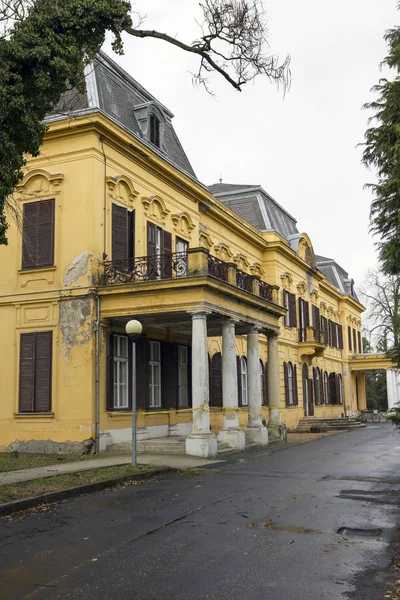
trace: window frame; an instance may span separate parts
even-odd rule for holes
[[[178,379],[178,408],[180,409],[189,408],[189,351],[188,346],[178,344],[177,357]],[[181,380],[181,370],[182,366],[184,368],[186,383],[182,384],[180,380]],[[186,390],[186,401],[182,401],[181,394],[181,390]],[[186,362],[182,363],[181,360],[181,356],[182,350],[185,350],[185,355]]]
[[[149,340],[149,361],[148,365],[149,369],[148,400],[148,404],[150,409],[157,409],[162,408],[162,388],[161,365],[161,342],[152,340]],[[153,349],[158,346],[158,360],[153,358]],[[157,404],[155,402],[155,393],[157,387],[158,391],[159,400]],[[155,385],[155,379],[154,374],[158,371],[158,381]]]
[[[129,402],[129,392],[130,384],[129,379],[131,370],[129,363],[129,345],[130,341],[127,335],[113,334],[113,342],[114,346],[113,351],[113,410],[129,410],[130,403]],[[120,378],[122,370],[122,365],[125,365],[126,382],[121,383]],[[122,340],[124,340],[124,344],[126,344],[126,356],[122,356],[121,350]],[[121,391],[124,387],[124,401],[120,401]]]
[[[294,406],[295,404],[294,380],[294,368],[291,362],[289,361],[288,360],[287,366],[287,370],[288,392],[288,405],[290,406]]]
[[[21,253],[21,271],[30,271],[38,269],[49,268],[54,267],[55,247],[55,212],[56,206],[54,198],[48,199],[37,200],[33,202],[26,202],[23,204],[22,215]],[[40,240],[43,240],[43,231],[40,230],[39,215],[40,208],[46,204],[51,207],[51,228],[50,257],[49,261],[40,262],[38,258],[39,246]],[[34,241],[34,258],[30,257],[33,264],[29,264],[29,260],[27,255],[29,248],[27,240],[28,218],[26,213],[31,207],[36,207],[35,224],[35,232]]]
[[[19,373],[18,374],[19,379],[18,392],[18,414],[52,414],[53,370],[53,360],[54,338],[52,329],[51,330],[39,331],[20,333],[19,361],[18,366]],[[39,361],[47,358],[38,356],[38,344],[39,336],[46,336],[50,349],[49,357],[47,357],[49,378],[48,381],[48,407],[44,410],[38,410],[37,406],[42,401],[38,399],[38,392],[37,385],[40,375],[38,372],[40,367]],[[33,352],[31,370],[32,368],[32,385],[31,394],[32,410],[21,410],[22,398],[22,381],[23,375],[22,360],[30,360],[22,357],[23,340],[29,338],[33,340],[32,348]]]
[[[287,328],[291,326],[290,321],[291,323],[290,314],[290,294],[287,290],[283,290],[283,303],[285,310],[286,308],[286,313],[284,317],[284,324]]]
[[[248,377],[247,362],[246,357],[242,356],[240,360],[241,382],[241,402],[242,406],[248,406]]]

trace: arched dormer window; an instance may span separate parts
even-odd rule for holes
[[[149,121],[149,136],[150,142],[157,146],[158,147],[160,147],[160,121],[158,117],[154,114],[150,114]]]

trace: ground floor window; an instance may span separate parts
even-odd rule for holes
[[[240,364],[241,368],[241,391],[242,405],[247,407],[248,403],[248,398],[247,377],[247,365],[246,358],[242,356]]]
[[[45,332],[23,333],[20,337],[20,361],[19,384],[19,413],[34,413],[51,412],[52,366],[52,331]]]
[[[284,372],[285,394],[286,406],[293,406],[298,404],[297,395],[297,380],[296,365],[293,366],[291,362],[287,362],[289,363],[284,363]]]
[[[184,408],[188,407],[189,403],[188,376],[188,347],[179,345],[178,348],[178,408]]]
[[[154,341],[150,341],[149,344],[149,408],[157,408],[161,407],[161,361],[160,342]]]
[[[128,340],[127,336],[115,335],[113,337],[114,347],[113,392],[113,405],[115,409],[129,408],[128,390],[129,386],[128,380],[129,376],[129,363]]]

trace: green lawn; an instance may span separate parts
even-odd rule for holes
[[[49,454],[20,454],[15,458],[12,453],[0,453],[0,472],[12,471],[34,467],[48,466],[61,463],[66,463],[87,460],[95,460],[99,458],[104,458],[104,455],[99,454],[95,455],[77,455],[71,454],[67,455]]]
[[[24,498],[67,489],[74,487],[120,477],[122,477],[159,469],[160,468],[151,465],[135,468],[129,465],[108,467],[72,474],[68,474],[39,479],[21,483],[13,484],[0,485],[0,504]],[[132,485],[129,481],[126,485]]]

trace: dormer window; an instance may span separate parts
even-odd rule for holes
[[[160,147],[160,121],[156,115],[152,114],[151,113],[149,121],[150,135],[150,142],[157,146],[158,147]]]

